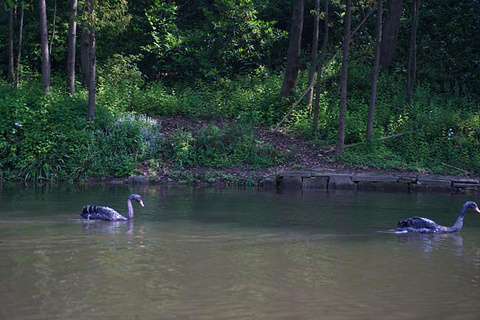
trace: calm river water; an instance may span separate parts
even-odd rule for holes
[[[477,195],[382,193],[268,191],[161,186],[149,187],[114,186],[74,186],[24,187],[0,184],[0,319],[318,319],[480,319],[480,215],[468,211],[462,232],[449,235],[392,234],[380,232],[394,227],[398,219],[422,214],[442,224],[452,225],[465,200],[480,201]],[[119,223],[81,220],[77,213],[86,204],[109,205],[124,214],[126,197],[133,192],[143,195],[145,208],[135,205],[135,221]]]

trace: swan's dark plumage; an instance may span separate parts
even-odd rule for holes
[[[79,214],[86,219],[95,219],[109,221],[124,221],[133,219],[134,213],[132,203],[131,201],[134,200],[138,202],[142,207],[144,204],[141,196],[137,194],[131,194],[127,199],[127,217],[123,216],[113,209],[109,207],[93,205],[88,205],[84,206],[82,210]]]
[[[405,219],[399,221],[395,230],[398,232],[407,232],[430,233],[447,233],[456,232],[460,230],[463,226],[463,221],[465,214],[466,209],[470,208],[480,213],[480,210],[475,202],[469,201],[464,204],[460,213],[457,218],[455,223],[452,227],[448,227],[442,226],[429,219],[417,216]]]
[[[404,219],[399,221],[397,225],[397,231],[402,231],[404,230],[412,232],[428,233],[432,233],[439,229],[440,225],[429,219],[415,216],[410,218]]]

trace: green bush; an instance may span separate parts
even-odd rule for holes
[[[0,84],[1,97],[0,102],[0,166],[2,178],[17,178],[39,180],[49,179],[58,180],[75,180],[81,178],[106,176],[104,175],[123,176],[133,173],[139,163],[158,156],[161,144],[157,123],[152,119],[142,116],[136,116],[132,114],[114,115],[103,106],[97,106],[96,122],[88,122],[85,116],[87,112],[86,99],[77,97],[72,97],[53,92],[50,98],[45,97],[40,87],[23,88],[16,90],[5,84]]]
[[[88,164],[87,174],[90,176],[105,176],[112,175],[118,177],[128,176],[134,172],[139,164],[159,156],[161,149],[161,145],[160,136],[157,131],[159,127],[156,121],[150,118],[142,116],[138,117],[130,113],[126,114],[117,116],[114,122],[113,122],[105,128],[88,131],[92,138],[91,142],[88,146],[88,155],[86,158],[86,164]]]
[[[288,104],[278,102],[278,95],[281,85],[281,77],[275,76],[252,78],[246,77],[233,80],[220,78],[213,81],[204,81],[198,80],[193,83],[164,83],[156,82],[148,84],[144,89],[135,93],[133,101],[125,103],[137,112],[146,114],[150,116],[167,116],[180,115],[195,119],[216,119],[235,120],[253,125],[273,125],[283,116],[288,109]],[[121,94],[112,100],[123,100]]]
[[[145,84],[141,73],[137,68],[136,63],[140,58],[140,56],[123,56],[115,53],[112,58],[106,61],[106,63],[98,67],[97,98],[97,104],[102,106],[108,110],[111,114],[128,111],[132,111],[136,105],[135,101],[139,94],[141,87]]]
[[[252,169],[272,166],[280,163],[286,159],[285,155],[279,152],[272,147],[255,139],[252,128],[250,127],[238,124],[233,124],[223,129],[215,125],[211,125],[203,128],[197,131],[193,134],[179,130],[173,132],[167,138],[166,143],[167,149],[165,153],[166,160],[178,167],[194,167],[199,166],[203,167],[222,168],[235,167],[249,165]]]

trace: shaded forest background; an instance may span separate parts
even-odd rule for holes
[[[125,0],[37,1],[3,0],[0,15],[0,165],[2,178],[47,179],[78,179],[99,176],[125,176],[137,172],[139,165],[153,168],[152,173],[169,165],[179,169],[202,166],[220,168],[242,166],[254,169],[268,167],[287,161],[290,157],[255,137],[255,128],[275,129],[300,135],[314,148],[327,152],[335,148],[336,160],[351,165],[439,172],[480,174],[479,49],[480,5],[478,1],[391,0],[382,2],[368,1],[267,0],[259,2],[247,0],[171,1],[149,0],[130,2]],[[167,135],[160,134],[158,118],[174,115],[211,121],[206,127],[196,130],[179,129]],[[371,132],[366,134],[369,113],[371,117]],[[218,121],[227,122],[227,126],[217,126]],[[72,29],[77,40],[72,44]],[[76,2],[76,15],[72,10]]]

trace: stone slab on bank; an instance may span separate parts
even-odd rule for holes
[[[358,174],[354,174],[351,179],[355,182],[377,182],[390,183],[394,183],[398,182],[399,178],[399,176],[393,175],[383,175],[375,174],[362,173]]]
[[[329,177],[329,182],[327,186],[328,189],[349,190],[357,190],[357,184],[352,181],[351,175],[347,174],[331,174]]]
[[[291,189],[318,190],[349,190],[392,191],[404,191],[408,192],[423,191],[458,192],[480,192],[480,180],[475,178],[451,176],[418,174],[408,173],[387,173],[383,174],[375,173],[337,173],[327,169],[317,168],[311,171],[290,171],[280,172],[276,177],[277,188]]]
[[[326,190],[328,187],[329,181],[329,177],[327,176],[310,176],[312,177],[302,179],[302,184],[301,188],[304,189],[319,189]]]

